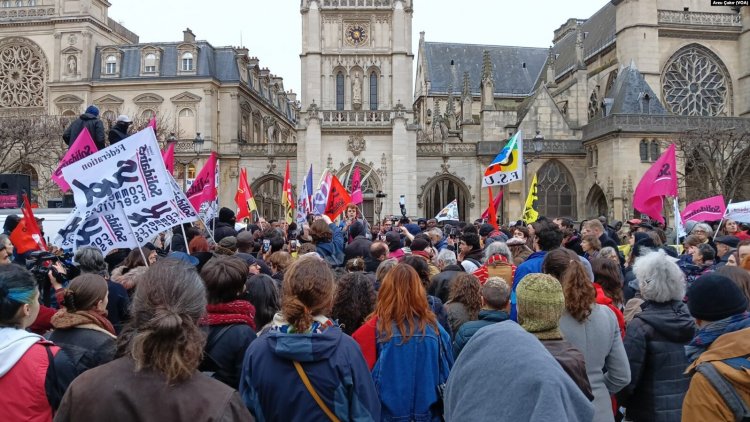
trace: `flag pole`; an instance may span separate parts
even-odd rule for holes
[[[187,237],[186,234],[184,226],[184,224],[180,224],[181,229],[183,237],[185,243],[186,251],[187,254],[190,254]]]
[[[724,221],[725,221],[725,217],[733,200],[734,199],[730,199],[728,202],[724,215],[720,221],[719,225],[716,230],[712,239],[714,242],[719,232],[720,231]]]
[[[143,249],[140,244],[137,246],[142,257],[145,265],[148,269],[149,265],[148,260],[144,253],[143,254]],[[134,239],[138,239],[131,224],[129,219],[128,219],[126,215],[125,221],[126,220],[131,233]]]

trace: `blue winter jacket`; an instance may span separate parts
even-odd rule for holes
[[[350,337],[344,334],[339,327],[333,326],[321,333],[303,334],[290,334],[274,331],[263,334],[252,342],[246,353],[239,388],[241,397],[257,421],[295,421],[328,420],[303,383],[293,364],[295,360],[300,363],[315,390],[331,411],[342,421],[377,421],[381,418],[380,402],[371,376],[358,344]]]
[[[522,264],[517,267],[514,277],[513,286],[511,294],[511,310],[510,317],[512,321],[517,321],[516,298],[516,288],[521,279],[525,276],[529,274],[542,272],[542,264],[547,253],[547,251],[538,251],[530,255]]]
[[[343,233],[336,224],[332,223],[328,225],[333,233],[332,242],[322,242],[316,243],[316,252],[322,257],[333,267],[339,267],[344,265],[344,238]]]
[[[392,332],[393,336],[387,343],[377,343],[378,358],[371,372],[382,404],[382,421],[442,421],[442,410],[435,407],[438,402],[437,386],[446,383],[453,363],[450,335],[438,324],[440,340],[432,327],[428,325],[423,336],[419,330],[405,343],[394,323]],[[443,346],[439,352],[438,346]]]

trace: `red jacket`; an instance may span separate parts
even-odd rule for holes
[[[366,362],[371,372],[377,360],[376,328],[377,322],[377,315],[367,321],[358,329],[352,334],[353,339],[359,344]]]
[[[47,349],[48,346],[53,355],[60,351],[58,347],[52,346],[51,342],[40,340],[39,342],[31,346],[12,368],[0,378],[0,408],[3,414],[2,419],[8,421],[28,421],[33,422],[52,421],[53,411],[49,403],[45,389],[45,381],[49,364]]]
[[[597,283],[593,283],[596,290],[596,303],[602,305],[609,307],[614,313],[617,319],[619,328],[620,328],[622,338],[624,339],[625,335],[625,323],[623,315],[621,311],[614,305],[612,300],[604,294],[602,287]]]

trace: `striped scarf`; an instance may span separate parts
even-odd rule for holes
[[[696,335],[690,343],[685,346],[686,355],[691,363],[695,361],[701,354],[707,350],[714,341],[724,334],[733,332],[750,327],[750,313],[746,312],[717,321],[711,322],[698,330]]]

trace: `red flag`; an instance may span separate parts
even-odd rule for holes
[[[235,202],[238,206],[236,217],[237,221],[241,221],[248,217],[251,221],[255,221],[253,213],[257,213],[257,208],[252,191],[247,181],[246,169],[241,168],[237,191],[235,197]]]
[[[216,180],[216,171],[217,157],[216,152],[212,152],[208,160],[197,176],[190,188],[186,193],[188,199],[196,210],[199,210],[202,203],[214,201],[217,197]]]
[[[634,208],[640,212],[649,216],[654,220],[664,223],[664,218],[662,214],[663,208],[663,197],[668,196],[677,197],[677,181],[676,164],[675,145],[671,144],[668,148],[650,168],[646,171],[635,190],[633,201]]]
[[[32,211],[27,195],[23,194],[24,205],[22,209],[23,217],[16,228],[12,232],[9,237],[15,247],[18,254],[23,254],[30,251],[41,250],[46,250],[47,247]]]
[[[359,167],[355,167],[351,183],[351,198],[353,204],[358,205],[363,202],[363,197],[361,187],[361,178],[360,171]]]
[[[488,211],[488,221],[497,231],[499,228],[497,222],[497,215],[492,192],[492,188],[488,186],[488,196],[489,200]],[[500,197],[502,194],[502,188],[500,191]]]
[[[493,204],[496,213],[499,208],[500,208],[503,196],[503,191],[501,187],[496,197],[494,198],[492,206]],[[489,219],[490,217],[489,213],[490,211],[490,207],[488,206],[484,211],[481,217],[483,219]]]
[[[351,201],[350,195],[335,175],[333,175],[331,182],[330,191],[325,213],[333,220],[344,211],[346,207]]]
[[[174,174],[174,156],[175,146],[176,142],[170,142],[166,149],[162,152],[162,156],[167,170],[170,174]]]
[[[288,225],[294,221],[295,217],[294,208],[295,210],[295,202],[293,196],[292,189],[292,185],[290,175],[290,171],[289,162],[287,159],[285,175],[283,184],[282,201],[282,205],[284,206],[285,214],[285,219]]]

